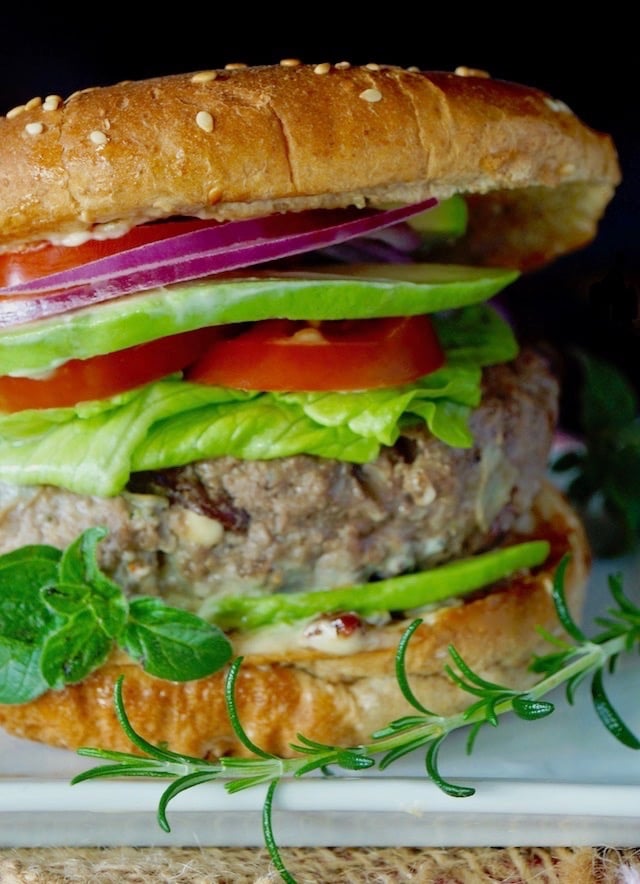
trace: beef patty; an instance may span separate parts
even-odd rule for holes
[[[558,387],[543,357],[526,350],[513,363],[486,369],[483,380],[483,400],[470,419],[475,442],[471,448],[451,448],[431,436],[424,426],[407,426],[394,446],[384,448],[374,462],[358,465],[304,455],[266,461],[242,461],[225,457],[151,474],[134,474],[127,490],[114,498],[87,497],[49,486],[19,487],[0,482],[0,553],[34,542],[64,547],[90,525],[105,525],[109,533],[100,546],[101,566],[130,593],[158,594],[173,604],[194,609],[209,595],[336,586],[422,569],[488,547],[528,512],[544,473],[557,415]]]

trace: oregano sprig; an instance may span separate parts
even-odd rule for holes
[[[0,556],[0,703],[12,704],[28,702],[50,689],[82,681],[88,674],[103,664],[115,646],[120,647],[153,676],[179,681],[203,677],[220,669],[231,658],[232,646],[221,630],[189,612],[170,607],[157,597],[127,598],[122,589],[102,572],[98,565],[97,547],[107,532],[100,526],[85,531],[63,551],[47,545],[30,545]]]
[[[640,543],[640,401],[631,381],[614,364],[583,351],[576,351],[576,355],[582,375],[578,399],[579,408],[578,421],[583,445],[560,455],[552,464],[552,470],[568,475],[567,493],[571,501],[583,518],[596,554],[608,557],[631,551]]]
[[[470,732],[466,750],[471,753],[477,733],[486,725],[497,727],[502,716],[511,711],[524,721],[535,721],[554,712],[554,704],[541,698],[564,683],[570,704],[574,702],[577,686],[590,678],[591,695],[598,718],[609,732],[626,747],[640,750],[640,740],[627,726],[605,692],[604,681],[606,671],[612,672],[621,653],[640,649],[640,608],[625,595],[620,575],[609,578],[609,587],[614,605],[597,622],[605,629],[593,638],[587,638],[572,617],[565,598],[564,583],[568,558],[557,569],[552,591],[556,611],[568,637],[546,636],[558,650],[533,659],[531,668],[544,676],[531,688],[520,691],[487,680],[475,673],[453,647],[449,647],[450,661],[444,668],[450,679],[475,698],[462,713],[442,717],[423,706],[412,690],[406,668],[406,650],[421,621],[417,618],[403,634],[396,653],[396,675],[400,691],[416,713],[396,719],[372,735],[369,742],[360,746],[340,747],[313,741],[300,734],[290,748],[298,754],[286,759],[268,753],[253,743],[242,727],[235,700],[235,686],[243,658],[236,659],[228,670],[225,695],[230,719],[238,740],[253,753],[253,757],[228,757],[207,761],[178,754],[150,744],[132,728],[123,706],[122,679],[116,684],[114,700],[119,720],[127,736],[142,755],[97,748],[81,748],[78,754],[113,762],[87,770],[73,778],[72,784],[103,777],[144,776],[175,779],[162,794],[158,809],[158,824],[168,832],[167,806],[177,794],[200,783],[221,779],[229,794],[257,785],[267,785],[262,822],[264,840],[275,867],[285,884],[295,884],[280,855],[272,824],[272,812],[277,786],[285,778],[298,778],[315,771],[331,772],[334,767],[355,772],[375,767],[382,770],[408,753],[425,750],[425,774],[450,797],[468,797],[476,792],[472,787],[447,781],[440,771],[440,753],[449,734],[466,727]]]

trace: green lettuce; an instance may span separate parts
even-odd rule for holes
[[[406,423],[421,421],[446,445],[470,447],[469,414],[480,403],[482,366],[512,360],[518,349],[509,325],[487,305],[474,305],[437,319],[438,332],[447,354],[446,366],[414,383],[396,388],[350,393],[251,393],[190,383],[176,375],[112,398],[62,409],[31,410],[0,416],[0,480],[16,484],[52,484],[83,494],[113,496],[124,489],[132,472],[177,466],[204,458],[228,455],[243,459],[269,459],[303,453],[361,463],[374,459],[382,446],[393,444]]]

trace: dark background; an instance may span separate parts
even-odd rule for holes
[[[456,4],[434,16],[428,7],[377,8],[345,5],[336,10],[325,4],[298,6],[292,12],[279,5],[253,9],[192,3],[180,8],[92,6],[90,22],[79,12],[28,10],[2,13],[0,67],[0,113],[35,96],[56,93],[66,96],[77,88],[148,76],[222,66],[227,62],[268,63],[292,56],[307,62],[350,60],[354,64],[374,61],[450,71],[460,64],[485,69],[494,77],[534,84],[561,99],[593,127],[611,133],[618,148],[624,179],[601,225],[599,237],[591,246],[517,282],[510,296],[521,335],[535,339],[544,336],[568,362],[574,346],[583,347],[615,363],[640,390],[640,144],[638,125],[639,66],[635,27],[611,4],[597,9],[599,19],[589,20],[582,9],[579,21],[559,22],[556,8],[519,6],[493,17],[483,8],[475,16]],[[563,407],[568,422],[575,420],[574,369],[566,364],[567,393]]]

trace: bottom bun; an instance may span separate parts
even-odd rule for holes
[[[536,630],[539,626],[556,634],[562,633],[550,594],[554,569],[565,553],[572,555],[565,579],[566,597],[575,618],[580,618],[590,564],[590,552],[581,524],[560,493],[548,484],[538,495],[528,536],[545,538],[551,542],[551,555],[543,567],[517,576],[463,602],[428,613],[410,641],[406,657],[407,674],[414,693],[427,708],[445,716],[464,709],[474,699],[450,681],[443,668],[449,662],[448,647],[452,644],[471,668],[483,677],[519,690],[532,685],[537,677],[527,670],[533,655],[552,650]],[[414,618],[367,628],[366,648],[339,654],[307,649],[259,651],[244,639],[233,650],[244,657],[236,683],[236,704],[241,722],[250,738],[266,752],[288,757],[297,734],[335,745],[355,745],[368,742],[371,734],[394,719],[413,711],[401,694],[395,675],[395,655],[401,636]],[[204,758],[247,753],[237,741],[227,715],[224,694],[224,673],[186,683],[167,682],[145,674],[138,665],[119,652],[82,683],[50,692],[24,705],[0,706],[0,725],[12,734],[71,749],[90,746],[126,751],[133,749],[116,718],[113,697],[115,682],[124,675],[123,692],[126,712],[134,728],[151,743],[165,743],[174,751]]]

